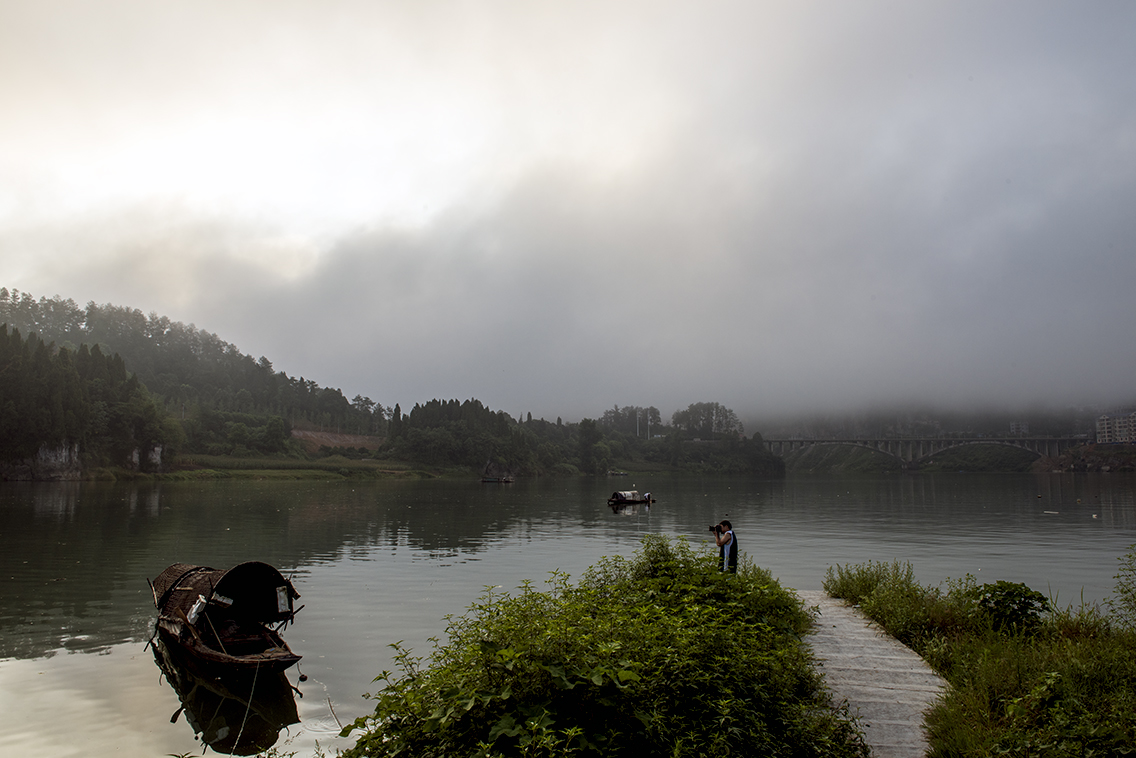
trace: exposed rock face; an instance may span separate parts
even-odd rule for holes
[[[0,479],[30,481],[52,481],[77,480],[81,478],[82,469],[80,464],[78,443],[70,443],[51,448],[43,446],[33,458],[14,461],[0,462]]]
[[[163,446],[161,445],[156,445],[145,452],[136,447],[131,453],[128,463],[128,468],[136,471],[143,470],[152,472],[161,471]],[[145,460],[145,465],[141,462]]]

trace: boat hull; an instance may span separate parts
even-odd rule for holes
[[[207,643],[196,630],[179,619],[160,617],[158,621],[158,631],[162,640],[167,646],[181,650],[184,654],[180,659],[200,676],[211,676],[219,671],[242,672],[251,675],[257,672],[279,673],[284,671],[299,661],[302,656],[294,653],[278,634],[267,628],[263,629],[264,636],[261,650],[239,654],[229,654],[225,638],[221,637],[221,649]],[[238,641],[229,639],[232,644]]]

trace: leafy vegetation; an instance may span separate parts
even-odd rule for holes
[[[1029,472],[1038,459],[1037,455],[1027,450],[998,444],[974,444],[944,451],[935,455],[932,460],[920,465],[920,470],[927,471],[1007,472]]]
[[[1014,756],[1043,758],[1132,755],[1136,745],[1136,662],[1131,654],[1136,637],[1131,621],[1136,615],[1131,577],[1136,576],[1136,549],[1134,545],[1123,559],[1111,615],[1096,606],[1056,609],[1039,593],[1022,584],[1001,581],[978,586],[972,576],[946,582],[946,589],[922,586],[915,582],[911,565],[875,563],[829,568],[823,587],[831,595],[856,603],[888,632],[912,648],[949,681],[951,688],[927,716],[932,756]]]
[[[810,445],[788,453],[784,458],[787,469],[796,473],[888,473],[902,471],[902,463],[899,459],[878,451],[846,445]]]
[[[517,595],[500,595],[491,589],[461,617],[449,619],[447,645],[437,643],[427,663],[396,645],[402,676],[383,672],[384,688],[374,696],[375,710],[343,731],[359,735],[347,756],[531,756],[592,755],[677,756],[730,755],[867,756],[867,750],[845,715],[832,710],[800,638],[810,619],[797,600],[762,569],[744,562],[737,575],[719,573],[713,556],[697,553],[685,543],[650,535],[633,560],[607,557],[587,571],[577,586],[569,585],[567,576],[554,571],[546,593],[524,584]]]

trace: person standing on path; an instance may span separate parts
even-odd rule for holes
[[[724,520],[714,527],[715,539],[720,551],[719,570],[727,570],[731,573],[737,573],[738,548],[736,536],[732,529],[732,525],[728,520]]]

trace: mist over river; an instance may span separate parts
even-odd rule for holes
[[[155,756],[203,751],[187,715],[170,722],[181,703],[148,649],[155,614],[148,582],[175,561],[224,568],[250,559],[270,563],[292,578],[304,607],[283,636],[304,659],[286,674],[304,696],[295,700],[300,721],[281,732],[276,747],[305,756],[354,742],[336,737],[339,726],[370,710],[363,694],[378,689],[373,677],[394,666],[389,645],[399,641],[425,655],[431,638],[444,636],[446,614],[461,614],[488,586],[511,590],[527,579],[539,587],[554,569],[576,576],[603,555],[633,553],[641,536],[649,531],[709,543],[707,525],[728,517],[734,525],[742,552],[792,588],[819,589],[827,566],[868,561],[910,560],[920,581],[935,584],[970,573],[980,581],[1022,581],[1065,604],[1103,600],[1112,590],[1119,558],[1136,540],[1136,476],[1132,475],[928,474],[879,477],[823,477],[764,480],[663,475],[522,481],[507,486],[458,480],[338,482],[216,482],[121,485],[94,483],[0,483],[0,755],[43,756]],[[615,514],[605,501],[613,490],[650,491],[659,502],[649,511]]]

